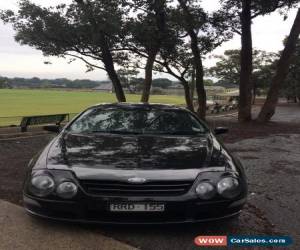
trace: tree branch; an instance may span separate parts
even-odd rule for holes
[[[92,63],[91,63],[84,58],[80,56],[68,53],[65,53],[65,55],[73,57],[81,60],[87,64],[88,65],[92,67],[98,68],[99,69],[106,70],[105,68]]]
[[[264,15],[275,11],[276,10],[285,6],[287,4],[285,3],[284,2],[280,4],[278,1],[277,4],[271,9],[267,11],[263,11],[263,10],[258,11],[251,15],[251,19],[253,19],[260,15]]]

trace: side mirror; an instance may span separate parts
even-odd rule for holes
[[[48,126],[44,126],[43,129],[47,131],[55,133],[59,133],[61,129],[59,125],[46,125]]]
[[[217,127],[214,129],[214,133],[217,135],[224,134],[228,132],[230,130],[226,127]]]

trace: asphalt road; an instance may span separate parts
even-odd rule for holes
[[[297,104],[282,105],[277,107],[274,115],[271,119],[272,122],[279,122],[296,123],[300,123],[300,106],[297,102]],[[220,119],[224,121],[229,120],[227,121],[237,120],[238,115],[238,111],[232,113],[223,115],[221,114],[210,116],[211,117],[216,120]],[[252,109],[252,114],[254,119],[256,118],[261,108],[261,106],[253,106]]]
[[[281,106],[277,107],[275,115],[272,117],[272,121],[277,122],[287,122],[300,123],[300,105],[298,104],[291,104],[287,106]]]

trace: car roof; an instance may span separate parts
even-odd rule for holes
[[[169,104],[153,103],[136,103],[124,102],[121,102],[117,103],[103,103],[97,104],[91,107],[92,108],[116,108],[135,109],[151,109],[170,110],[188,110],[184,108],[174,105]]]

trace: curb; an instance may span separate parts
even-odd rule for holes
[[[29,139],[33,138],[47,136],[51,134],[47,133],[46,133],[44,134],[31,135],[25,136],[21,136],[13,137],[7,136],[9,137],[4,137],[0,136],[0,141],[11,141],[16,140]]]
[[[94,230],[88,229],[88,227],[81,228],[79,225],[70,224],[56,223],[44,220],[34,219],[27,215],[21,207],[5,201],[0,200],[0,250],[46,250],[54,249],[58,250],[63,249],[82,250],[80,249],[103,250],[136,250],[134,247],[102,235]]]

